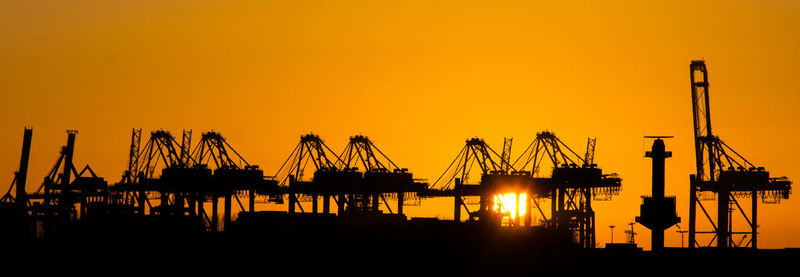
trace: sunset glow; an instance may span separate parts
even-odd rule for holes
[[[77,169],[87,166],[110,183],[117,183],[128,168],[132,129],[142,129],[145,142],[152,131],[165,130],[180,138],[181,130],[193,130],[195,143],[205,131],[221,132],[249,162],[271,176],[280,169],[303,134],[318,134],[335,154],[341,153],[352,135],[368,135],[393,162],[431,184],[446,171],[467,138],[479,137],[500,154],[506,138],[513,138],[512,163],[540,131],[550,130],[583,158],[589,137],[598,139],[593,161],[605,172],[618,173],[624,188],[609,201],[592,201],[598,246],[611,241],[613,224],[617,243],[624,227],[639,215],[642,195],[651,195],[651,160],[642,156],[650,146],[644,135],[672,135],[667,145],[674,156],[665,163],[665,195],[674,195],[682,233],[689,229],[689,175],[697,170],[688,66],[691,60],[704,59],[709,66],[714,132],[754,164],[767,168],[773,176],[800,180],[796,142],[800,127],[800,1],[473,1],[183,1],[75,1],[0,1],[0,130],[0,192],[8,192],[19,168],[23,127],[34,127],[27,181],[32,194],[54,165],[67,138],[65,130],[78,130],[74,158]],[[758,204],[759,248],[800,247],[800,221],[796,220],[800,203],[794,195],[778,204]],[[454,199],[420,197],[402,211],[409,217],[454,219]],[[520,201],[519,216],[530,212],[534,225],[550,219],[551,199],[528,194],[538,202]],[[486,206],[515,219],[516,198],[507,186]],[[667,229],[664,243],[672,248],[685,245],[689,235]],[[257,209],[286,211],[286,205],[257,200]],[[649,250],[650,233],[636,226],[639,246]],[[481,170],[475,169],[463,184],[479,183]],[[552,176],[547,163],[532,174],[544,178]],[[462,216],[479,208],[473,200]],[[734,226],[748,225],[746,220],[733,218]],[[708,213],[715,214],[718,206],[707,203]],[[751,201],[740,201],[743,210],[750,210]],[[309,169],[302,177],[310,179],[314,172]],[[704,221],[697,228],[712,229]],[[240,206],[233,202],[234,215]]]
[[[525,193],[519,194],[519,199],[516,199],[515,193],[506,193],[508,194],[495,195],[494,202],[493,210],[498,213],[504,214],[504,218],[516,219],[516,213],[515,211],[518,200],[519,202],[519,215],[523,217],[526,213],[526,208],[527,196]]]

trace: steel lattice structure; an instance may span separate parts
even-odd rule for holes
[[[690,75],[694,132],[696,163],[696,173],[690,176],[690,184],[689,247],[703,246],[697,239],[698,234],[714,235],[705,246],[710,246],[716,241],[717,247],[722,248],[742,246],[757,248],[757,209],[759,195],[765,203],[777,203],[782,198],[788,198],[791,191],[791,183],[786,177],[772,178],[764,168],[756,166],[730,147],[712,132],[709,91],[708,73],[704,60],[695,60],[690,63]],[[717,199],[717,217],[715,221],[701,202],[703,193],[714,193]],[[739,210],[742,219],[746,222],[750,230],[746,231],[734,230],[731,220],[734,216],[734,210]],[[710,224],[711,230],[697,230],[696,216],[698,206]],[[748,216],[736,198],[751,198],[750,216]],[[738,242],[733,238],[737,235],[741,237]]]
[[[568,228],[577,234],[580,245],[585,248],[595,248],[595,214],[592,208],[592,200],[609,200],[613,196],[618,194],[621,188],[621,179],[614,174],[605,174],[592,162],[587,162],[588,158],[594,159],[595,140],[589,139],[587,146],[587,154],[582,157],[565,144],[551,132],[545,131],[539,133],[514,163],[515,168],[524,169],[529,168],[536,186],[539,197],[549,197],[551,204],[551,219],[549,223],[556,228]],[[552,165],[552,173],[547,177],[540,177],[540,172],[545,164]]]
[[[520,222],[521,218],[520,201],[516,201],[517,207],[503,207],[501,203],[494,203],[497,196],[504,193],[513,193],[518,200],[522,194],[533,195],[535,190],[531,181],[529,173],[516,171],[503,156],[491,148],[483,139],[477,138],[467,139],[465,144],[445,171],[431,186],[436,189],[424,193],[428,196],[445,196],[454,198],[454,221],[461,221],[462,211],[466,211],[470,221],[478,220],[492,224],[500,223],[504,215],[510,219],[512,212],[514,220],[509,220],[508,224],[513,226],[530,225],[530,197],[526,198],[524,222]],[[474,197],[479,199],[477,203],[472,203],[468,200]],[[510,145],[507,141],[505,145],[509,150],[504,152],[510,153]],[[471,204],[478,204],[478,208],[471,208]],[[497,210],[493,205],[498,204]],[[473,181],[478,178],[477,182]]]

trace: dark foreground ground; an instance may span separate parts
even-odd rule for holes
[[[713,249],[668,249],[658,254],[632,249],[606,249],[580,250],[571,240],[569,234],[540,228],[512,229],[426,219],[407,219],[394,216],[329,216],[262,212],[253,214],[243,213],[235,224],[222,233],[207,233],[197,228],[199,221],[169,218],[132,216],[97,219],[92,222],[63,228],[60,237],[49,240],[26,241],[3,236],[0,263],[5,276],[297,276],[332,274],[362,275],[447,276],[461,275],[508,276],[514,275],[597,276],[738,276],[776,274],[796,275],[800,266],[800,253],[797,249],[767,250],[735,249],[724,251]]]

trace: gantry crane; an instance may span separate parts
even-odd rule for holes
[[[299,201],[310,199],[312,203],[312,213],[318,213],[318,199],[321,195],[323,201],[322,214],[330,213],[331,197],[337,205],[337,213],[345,212],[347,200],[345,196],[349,188],[361,186],[362,174],[351,168],[339,168],[343,163],[339,156],[329,148],[318,135],[310,134],[301,136],[300,141],[273,177],[281,188],[287,190],[289,201],[288,213],[295,213],[298,207],[301,213],[306,211]],[[309,178],[305,171],[309,162],[313,165],[314,171]]]
[[[730,147],[712,132],[709,92],[708,72],[704,60],[693,60],[690,65],[690,75],[696,162],[696,173],[690,176],[689,248],[702,246],[696,238],[697,234],[708,234],[713,236],[706,246],[710,246],[716,241],[719,248],[743,246],[757,248],[757,208],[759,195],[766,204],[788,198],[791,190],[791,183],[786,177],[772,178],[764,168],[756,166]],[[717,221],[713,220],[701,202],[703,193],[716,193],[717,203]],[[709,231],[697,231],[696,216],[697,206],[701,209],[713,229]],[[750,231],[735,231],[731,221],[734,217],[734,208],[739,211],[742,217],[750,227]],[[751,202],[751,214],[749,218],[736,198],[749,198]],[[739,243],[734,240],[734,235],[742,235]]]
[[[621,179],[614,174],[604,174],[593,162],[587,162],[588,158],[594,159],[594,141],[589,139],[587,154],[582,157],[570,148],[551,132],[545,131],[539,133],[513,164],[514,168],[525,169],[529,167],[538,197],[549,197],[551,202],[551,219],[549,223],[556,228],[569,229],[578,235],[577,240],[583,248],[595,248],[595,215],[591,205],[593,199],[600,200],[610,200],[611,196],[619,194],[621,186]],[[552,165],[552,174],[548,177],[540,177],[539,172],[545,163]],[[537,200],[533,202],[544,217]]]
[[[229,225],[232,218],[232,200],[235,199],[242,211],[255,212],[255,200],[257,191],[263,194],[277,194],[277,182],[273,180],[265,180],[262,170],[256,165],[250,165],[228,142],[220,133],[212,131],[202,134],[201,140],[191,154],[191,158],[195,163],[194,168],[208,168],[213,169],[213,177],[210,183],[206,182],[207,187],[199,187],[189,195],[196,195],[198,214],[205,216],[202,205],[209,196],[212,202],[212,214],[209,225],[212,230],[217,230],[218,222],[218,197],[224,197],[223,226]],[[246,210],[239,197],[239,193],[248,195],[248,207]],[[194,211],[194,206],[190,204],[190,209]],[[183,145],[187,145],[186,138]]]
[[[63,225],[79,220],[85,220],[92,216],[106,211],[108,186],[107,182],[102,178],[97,176],[88,164],[78,172],[73,161],[77,131],[67,130],[67,144],[61,148],[59,157],[54,165],[45,177],[42,183],[34,193],[27,193],[26,188],[27,170],[31,145],[32,129],[25,129],[23,143],[23,148],[19,171],[15,175],[15,179],[9,191],[1,200],[5,203],[13,203],[18,215],[26,217],[25,226],[33,226],[37,238],[50,237]],[[11,189],[16,187],[16,198],[10,195]]]
[[[339,156],[341,159],[338,168],[347,169],[358,171],[358,166],[363,166],[363,178],[362,187],[354,188],[352,192],[348,194],[348,211],[365,211],[378,212],[382,200],[389,213],[393,212],[386,198],[394,196],[397,202],[397,214],[403,214],[403,205],[407,195],[412,198],[427,187],[424,183],[415,182],[412,175],[407,168],[400,168],[373,143],[368,137],[361,135],[351,136],[348,144]]]
[[[515,171],[512,165],[504,166],[503,157],[490,147],[483,139],[477,138],[467,139],[465,145],[445,171],[432,185],[434,189],[424,193],[429,196],[442,196],[454,198],[454,221],[461,221],[462,209],[468,213],[470,221],[479,221],[491,224],[501,224],[504,217],[508,219],[508,225],[517,226],[525,225],[530,226],[530,208],[529,201],[530,197],[520,197],[524,194],[530,196],[533,190],[529,172]],[[498,197],[501,197],[506,194],[514,194],[516,207],[504,207]],[[469,197],[478,197],[478,208],[471,211]],[[480,178],[477,182],[473,181],[477,174]],[[519,221],[523,214],[525,218],[523,223]],[[474,173],[475,166],[480,170]]]
[[[199,215],[194,208],[197,198],[196,193],[209,185],[212,175],[211,170],[196,163],[188,153],[189,145],[185,131],[181,145],[168,131],[159,130],[151,132],[150,137],[145,145],[141,148],[141,129],[133,129],[129,155],[128,169],[123,173],[122,180],[112,187],[112,198],[115,204],[125,207],[141,215],[149,214],[170,215],[183,215],[187,212],[191,215]],[[158,206],[152,206],[150,196],[157,193],[160,200]],[[190,205],[189,209],[185,208],[185,204]],[[161,172],[160,176],[155,174]]]

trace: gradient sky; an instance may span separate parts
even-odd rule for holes
[[[667,163],[667,193],[678,196],[679,213],[688,229],[688,175],[694,171],[689,65],[690,60],[704,58],[709,68],[711,103],[715,133],[754,163],[768,168],[774,174],[800,180],[800,171],[796,168],[800,86],[800,1],[561,1],[557,4],[520,1],[24,1],[0,0],[0,154],[0,190],[5,192],[18,166],[23,126],[34,126],[29,185],[36,188],[57,157],[59,147],[65,143],[65,129],[77,129],[76,166],[90,163],[98,174],[117,182],[126,164],[131,128],[164,129],[177,134],[183,129],[220,131],[252,163],[259,164],[268,173],[277,170],[304,132],[318,133],[338,152],[351,134],[366,134],[400,166],[410,168],[417,178],[436,179],[460,150],[466,138],[480,136],[499,150],[504,137],[514,137],[516,157],[539,131],[551,130],[576,150],[583,151],[587,136],[598,137],[596,161],[604,170],[620,173],[624,191],[612,202],[596,203],[598,243],[606,243],[610,237],[608,225],[617,225],[615,240],[623,238],[622,228],[636,216],[642,195],[650,193],[650,173],[643,135],[675,135],[666,145],[675,154]],[[759,246],[767,248],[800,247],[799,200],[789,199],[778,205],[761,205]],[[409,215],[452,217],[451,204],[432,203],[428,212],[408,208]],[[680,236],[672,228],[666,232],[667,246],[680,246]],[[649,249],[649,234],[638,224],[638,242]]]

